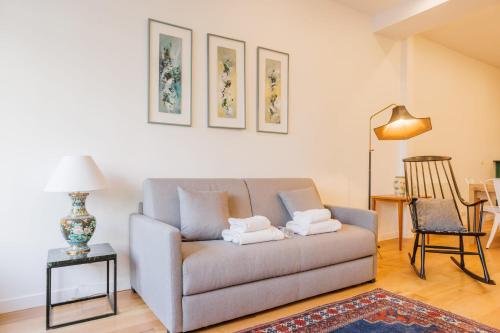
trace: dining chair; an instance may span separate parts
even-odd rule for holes
[[[494,214],[494,219],[492,228],[486,246],[488,250],[495,236],[497,230],[500,223],[500,208],[497,203],[500,203],[500,178],[495,178],[493,179],[489,179],[483,182],[484,189],[490,206],[485,205],[483,209],[485,213],[486,212]],[[493,201],[488,191],[487,184],[492,181],[495,190],[496,202]]]

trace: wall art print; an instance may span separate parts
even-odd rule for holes
[[[208,127],[234,128],[241,129],[245,128],[246,123],[245,104],[245,42],[208,33],[207,38],[208,87]]]
[[[181,55],[182,51],[182,39],[176,37],[160,34],[159,39],[159,89],[159,97],[158,101],[159,105],[159,112],[179,114],[181,113],[182,90],[182,59]]]
[[[148,122],[165,124],[191,126],[191,97],[192,45],[192,30],[174,25],[149,19],[149,87],[148,110]]]
[[[288,133],[288,89],[289,61],[289,54],[260,47],[257,50],[257,63],[258,91],[257,130],[263,132],[283,133],[284,134]]]

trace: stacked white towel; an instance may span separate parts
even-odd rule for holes
[[[231,230],[237,231],[242,233],[249,232],[253,232],[266,229],[271,226],[271,223],[267,217],[258,215],[253,217],[245,218],[229,218],[228,221],[230,225]]]
[[[229,218],[230,228],[222,231],[222,236],[225,241],[232,242],[236,244],[241,245],[285,239],[283,232],[272,226],[268,218],[263,216],[252,216],[254,217],[240,219],[236,218]]]
[[[275,241],[284,239],[284,235],[283,232],[272,226],[262,230],[251,232],[247,232],[243,233],[228,229],[222,231],[222,236],[225,241],[232,242],[236,244],[241,245],[256,243],[271,241]]]
[[[326,221],[330,219],[331,219],[331,211],[328,209],[309,209],[311,210],[302,211],[298,211],[294,212],[294,214],[293,218],[294,222],[302,224],[311,224]]]
[[[339,221],[331,218],[331,214],[330,210],[326,209],[313,209],[305,211],[299,212],[294,212],[293,221],[287,222],[286,227],[290,229],[295,233],[305,236],[310,235],[330,232],[334,232],[340,230],[342,226]]]
[[[330,219],[325,221],[314,223],[307,225],[298,223],[291,221],[286,224],[286,227],[290,229],[295,233],[304,236],[323,233],[333,232],[337,231],[341,229],[341,224],[338,220]]]

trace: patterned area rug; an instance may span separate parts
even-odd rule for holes
[[[394,294],[382,289],[375,290],[344,300],[318,307],[299,314],[238,332],[241,333],[318,332],[316,333],[337,332],[345,333],[360,332],[390,333],[407,332],[415,333],[426,332],[500,332],[500,331],[474,321],[408,298]]]

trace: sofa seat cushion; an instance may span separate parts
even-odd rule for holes
[[[369,230],[352,225],[344,224],[341,230],[337,232],[314,235],[304,237],[298,236],[292,239],[239,246],[231,243],[218,240],[190,242],[183,242],[181,246],[183,259],[183,295],[192,295],[222,288],[314,269],[369,256],[376,254],[375,235]]]

